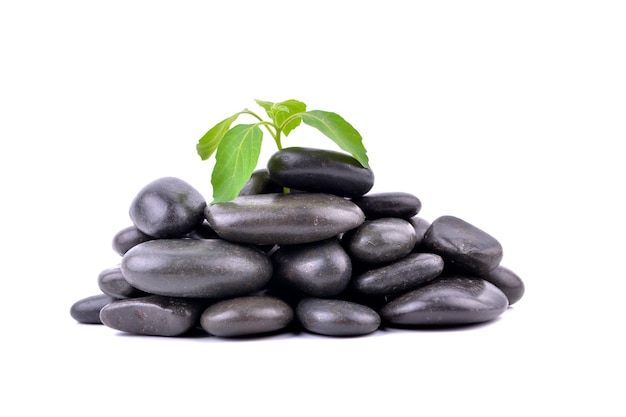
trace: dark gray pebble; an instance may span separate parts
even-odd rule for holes
[[[414,228],[416,232],[416,242],[413,251],[422,251],[422,245],[424,236],[428,228],[430,227],[431,223],[424,219],[418,216],[414,216],[408,220],[409,222]]]
[[[205,219],[199,226],[187,235],[188,238],[195,239],[215,239],[220,237],[217,234],[210,226]]]
[[[367,219],[375,219],[389,217],[408,219],[416,215],[421,209],[421,202],[418,197],[412,194],[404,192],[382,192],[378,193],[371,193],[355,199],[351,200],[360,207],[364,213]]]
[[[208,307],[201,315],[200,324],[203,329],[210,334],[221,337],[235,337],[259,335],[266,333],[275,332],[286,328],[294,319],[294,311],[288,304],[281,300],[273,297],[265,296],[251,295],[220,301]]]
[[[142,243],[129,250],[122,259],[121,266],[123,275],[131,285],[148,293],[176,297],[221,298],[242,295],[258,291],[270,280],[273,268],[268,256],[258,249],[217,239],[196,240],[192,239],[160,239]]]
[[[490,282],[500,289],[507,297],[511,306],[522,298],[525,292],[525,285],[521,278],[511,270],[500,265],[493,270],[486,274],[480,277]]]
[[[124,277],[120,267],[114,267],[103,270],[99,274],[97,280],[98,286],[103,293],[118,299],[131,298],[148,295],[146,293],[132,286]]]
[[[165,177],[153,181],[140,190],[132,202],[129,211],[130,217],[134,225],[144,233],[157,238],[170,238],[181,237],[191,232],[199,226],[204,220],[204,209],[206,202],[204,198],[198,191],[185,181],[174,177]]]
[[[283,191],[283,187],[277,184],[270,179],[268,169],[260,169],[253,172],[250,178],[239,192],[239,196],[241,196],[274,193],[279,193]]]
[[[426,253],[414,253],[408,255],[400,260],[391,264],[375,269],[370,270],[354,277],[350,285],[353,290],[361,294],[368,295],[392,295],[408,291],[426,283],[437,277],[442,273],[444,266],[444,261],[439,255]]]
[[[75,302],[70,309],[70,314],[73,319],[81,323],[90,324],[102,324],[100,317],[100,312],[103,307],[117,299],[105,294],[98,294],[81,299]]]
[[[197,300],[149,295],[151,296],[120,300],[110,303],[101,310],[100,317],[102,323],[108,327],[121,331],[134,334],[157,336],[182,336],[198,325],[200,316],[207,303]]]
[[[284,187],[317,193],[326,193],[346,197],[357,197],[367,193],[374,185],[374,175],[371,169],[363,167],[355,158],[348,154],[329,150],[295,147],[291,147],[279,151],[270,157],[267,167],[271,180]]]
[[[132,225],[125,228],[116,233],[113,238],[112,243],[113,250],[120,255],[124,255],[128,250],[138,244],[146,241],[155,239],[155,238],[146,234],[139,230],[136,226]]]
[[[509,304],[508,300],[504,293],[491,283],[482,279],[465,277],[451,277],[438,279],[421,287],[404,294],[386,304],[380,311],[381,315],[385,321],[392,325],[413,326],[447,326],[462,325],[490,321],[501,315],[507,308]]]
[[[273,253],[271,258],[274,268],[273,279],[280,281],[290,287],[298,290],[305,294],[318,297],[332,297],[345,290],[352,276],[352,264],[350,258],[337,239],[333,238],[323,241],[300,245],[283,246]]]
[[[296,316],[304,328],[310,332],[330,336],[359,336],[368,334],[373,332],[379,328],[381,321],[380,317],[377,312],[367,306],[348,301],[335,299],[305,298],[298,305],[296,309]]]
[[[300,244],[324,240],[333,237],[358,226],[364,222],[364,216],[358,206],[343,198],[329,194],[307,193],[295,194],[264,194],[238,197],[231,201],[207,206],[205,215],[212,228],[224,239],[237,242],[260,245],[277,244],[281,245]]]
[[[416,238],[415,230],[411,224],[405,220],[397,218],[385,218],[375,220],[367,221],[360,226],[350,231],[344,235],[342,240],[349,255],[358,261],[372,264],[387,263],[400,259],[411,252],[415,246]]]
[[[426,233],[423,240],[423,245],[426,250],[441,255],[447,263],[454,267],[479,276],[487,273],[498,266],[503,256],[503,248],[495,238],[471,224],[454,216],[442,216],[433,221]]]

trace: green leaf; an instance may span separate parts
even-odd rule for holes
[[[216,160],[212,175],[211,181],[213,188],[213,203],[229,201],[236,197],[249,179],[257,164],[261,149],[263,134],[258,124],[240,124],[229,130],[224,136],[217,149]]]
[[[291,99],[276,104],[278,110],[275,114],[275,122],[277,126],[282,127],[282,131],[286,136],[301,123],[301,118],[295,118],[291,120],[284,126],[282,126],[285,121],[289,117],[306,111],[306,104],[297,100]]]
[[[230,128],[231,124],[236,120],[240,113],[236,113],[235,115],[223,120],[217,124],[208,131],[205,134],[198,142],[196,146],[197,152],[200,156],[202,160],[206,160],[215,152],[226,133]]]
[[[354,156],[361,164],[364,168],[369,168],[369,161],[367,156],[367,152],[362,142],[362,138],[359,132],[350,124],[340,116],[335,113],[318,110],[313,110],[299,114],[304,123],[317,129],[337,144],[340,148]]]
[[[257,100],[254,101],[260,106],[263,107],[270,118],[274,121],[274,112],[273,107],[275,103],[267,101]]]

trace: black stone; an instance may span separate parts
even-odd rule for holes
[[[144,233],[157,238],[170,238],[181,237],[191,232],[199,226],[204,220],[204,209],[206,202],[203,196],[194,188],[183,180],[172,177],[164,177],[154,181],[142,188],[132,202],[129,211],[130,217],[134,225]]]
[[[324,240],[338,235],[362,224],[364,220],[363,212],[353,203],[343,198],[328,194],[306,193],[296,194],[264,194],[238,197],[231,201],[206,206],[205,215],[210,225],[222,238],[230,241],[260,245],[277,244],[281,245],[300,244]]]
[[[411,224],[405,220],[397,218],[384,218],[375,220],[367,221],[360,226],[346,233],[343,237],[342,241],[348,253],[352,257],[358,261],[372,264],[387,263],[400,259],[411,252],[415,246],[416,238],[415,230]]]
[[[208,222],[205,219],[199,226],[187,235],[188,238],[195,239],[215,239],[220,237],[210,226]]]
[[[350,285],[356,292],[367,295],[393,295],[411,290],[432,280],[437,277],[442,273],[444,266],[444,262],[442,258],[436,254],[420,253],[414,253],[408,255],[395,263],[367,271],[359,275],[354,277]]]
[[[489,321],[498,317],[508,308],[509,302],[504,293],[488,281],[479,278],[459,277],[448,277],[435,280],[430,283],[402,295],[386,304],[380,311],[382,318],[391,325],[412,326],[451,326],[477,323]]]
[[[349,301],[334,299],[305,298],[298,305],[296,309],[296,315],[303,327],[310,332],[330,336],[359,336],[368,334],[373,332],[379,328],[381,321],[380,317],[377,312],[366,306]]]
[[[486,274],[480,277],[490,282],[500,289],[507,297],[511,306],[522,298],[525,292],[525,285],[521,278],[511,270],[500,265],[498,267]]]
[[[100,317],[100,312],[103,307],[117,299],[105,294],[98,294],[81,299],[75,302],[70,309],[70,314],[73,319],[81,323],[90,324],[102,324]]]
[[[360,207],[364,213],[367,219],[375,219],[389,217],[394,217],[398,218],[409,219],[417,214],[421,209],[421,202],[418,197],[412,194],[404,192],[382,192],[378,193],[371,193],[355,199],[351,200]]]
[[[280,281],[290,287],[298,290],[305,294],[318,297],[332,297],[345,290],[352,276],[352,268],[351,259],[337,240],[333,238],[323,241],[300,245],[282,246],[271,257],[274,268],[273,279]]]
[[[274,193],[279,193],[283,191],[283,187],[277,184],[270,179],[268,169],[261,169],[253,172],[250,178],[239,192],[239,196],[241,196]]]
[[[120,255],[124,255],[128,250],[138,244],[146,241],[155,239],[155,238],[146,234],[139,230],[136,226],[132,225],[121,230],[113,236],[112,244],[113,250]]]
[[[326,193],[346,197],[357,197],[367,193],[374,185],[374,175],[371,169],[365,168],[353,157],[349,154],[327,150],[295,147],[291,147],[279,151],[270,157],[267,166],[270,178],[274,182],[284,187],[317,193]]]
[[[441,256],[454,267],[475,275],[484,275],[498,266],[503,256],[503,249],[499,242],[493,237],[480,229],[465,221],[453,216],[442,216],[433,221],[426,233],[423,240],[423,245],[425,249]]]
[[[101,310],[100,315],[101,322],[108,327],[121,331],[134,334],[157,336],[182,336],[198,325],[200,316],[207,303],[199,300],[149,295],[151,296],[120,300],[110,303]]]
[[[99,274],[97,280],[98,286],[103,293],[118,299],[131,298],[149,295],[144,292],[132,286],[124,277],[120,267],[114,267],[103,270]]]
[[[142,243],[129,250],[122,259],[121,266],[123,275],[131,285],[148,293],[176,297],[220,298],[242,295],[258,291],[270,280],[273,268],[268,256],[258,249],[217,239],[196,240],[192,239],[160,239]]]
[[[424,236],[429,227],[430,227],[431,223],[424,219],[418,216],[414,216],[408,220],[414,228],[416,232],[416,242],[413,251],[422,251],[422,245]]]
[[[251,295],[220,301],[208,307],[201,315],[200,324],[205,331],[215,336],[224,337],[236,337],[258,335],[278,331],[286,328],[294,319],[293,309],[285,302],[274,297]]]

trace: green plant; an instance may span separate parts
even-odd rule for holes
[[[212,174],[211,181],[213,188],[213,203],[229,201],[236,197],[256,168],[261,149],[264,128],[274,140],[278,149],[282,149],[282,135],[287,136],[302,122],[318,130],[332,140],[343,150],[351,154],[364,168],[369,168],[367,153],[359,133],[353,126],[336,113],[319,110],[306,111],[306,104],[297,100],[291,99],[277,103],[255,100],[265,111],[271,120],[264,120],[253,111],[245,109],[221,121],[211,128],[197,143],[196,149],[203,161],[215,154],[215,163]],[[258,121],[253,123],[232,125],[240,115],[249,115]]]

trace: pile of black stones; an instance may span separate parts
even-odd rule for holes
[[[124,333],[159,336],[181,336],[201,333],[221,337],[252,337],[288,332],[303,332],[331,336],[356,336],[369,334],[382,327],[418,329],[467,325],[495,320],[524,294],[524,282],[511,270],[499,265],[504,252],[496,238],[458,217],[445,215],[430,222],[418,216],[422,204],[416,196],[405,192],[369,193],[374,184],[373,170],[364,168],[351,156],[340,152],[307,148],[286,148],[275,153],[268,161],[267,168],[255,171],[237,198],[229,202],[209,204],[197,190],[180,178],[164,177],[147,184],[132,201],[129,212],[132,225],[116,233],[111,246],[122,257],[119,265],[101,271],[97,281],[102,293],[76,301],[69,312],[80,323],[100,323]]]

